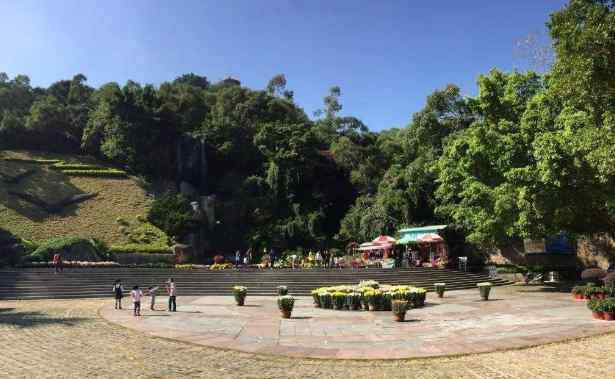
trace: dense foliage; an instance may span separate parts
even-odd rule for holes
[[[333,86],[324,98],[323,107],[312,119],[297,105],[284,75],[276,75],[263,90],[248,89],[232,77],[213,84],[206,77],[189,73],[157,87],[128,81],[124,86],[112,82],[92,89],[81,74],[45,88],[32,88],[28,77],[0,75],[0,147],[76,150],[97,155],[134,173],[157,178],[176,179],[175,142],[182,133],[203,137],[207,144],[208,190],[224,205],[222,222],[210,227],[215,246],[276,246],[282,249],[369,240],[381,233],[393,234],[400,226],[433,223],[456,223],[473,243],[497,245],[521,238],[566,232],[585,233],[615,230],[615,13],[613,1],[572,0],[565,8],[553,14],[548,22],[556,57],[551,69],[542,75],[532,72],[502,72],[495,69],[479,77],[477,97],[464,97],[457,86],[450,84],[428,96],[425,107],[413,115],[407,128],[372,132],[356,117],[342,116],[341,89]],[[190,205],[178,198],[167,197],[156,203],[148,219],[175,237],[186,233]]]

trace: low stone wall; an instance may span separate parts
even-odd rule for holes
[[[123,265],[131,264],[135,264],[158,263],[163,262],[173,264],[175,264],[175,254],[166,254],[144,253],[116,253],[113,260]]]

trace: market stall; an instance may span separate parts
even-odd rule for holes
[[[363,265],[370,267],[378,266],[384,268],[394,268],[394,260],[390,258],[391,253],[395,245],[396,240],[393,237],[381,235],[372,241],[361,244],[357,249],[360,254],[361,261]]]
[[[432,226],[428,226],[403,229],[399,231],[401,237],[396,243],[406,246],[406,256],[411,265],[418,266],[445,267],[448,263],[448,247],[444,239],[441,234],[447,226],[445,225],[436,225]]]

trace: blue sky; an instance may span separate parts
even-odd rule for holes
[[[518,63],[512,51],[515,41],[531,32],[544,32],[548,15],[565,4],[564,0],[466,1],[327,1],[309,0],[267,1],[245,0],[192,1],[116,0],[94,1],[37,1],[21,0],[17,1],[0,1],[0,70],[13,76],[19,73],[27,74],[35,85],[46,86],[59,79],[83,72],[94,87],[109,81],[124,82],[129,79],[144,83],[158,84],[188,72],[195,72],[215,81],[231,75],[240,79],[244,85],[254,88],[264,88],[271,77],[281,72],[286,75],[289,89],[294,90],[296,102],[310,114],[322,106],[322,99],[331,85],[340,85],[342,92],[343,114],[358,116],[373,130],[406,126],[413,113],[421,109],[428,93],[449,83],[458,84],[466,95],[474,95],[476,77],[494,67],[509,70]]]

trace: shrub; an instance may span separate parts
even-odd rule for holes
[[[277,287],[277,292],[278,296],[284,296],[288,294],[288,287],[283,285],[281,285]]]
[[[404,300],[393,300],[391,304],[391,309],[394,314],[402,315],[406,313],[408,309],[408,301]]]
[[[604,312],[615,313],[615,299],[611,298],[610,299],[602,300],[601,307],[602,311]]]
[[[288,313],[292,312],[294,306],[295,298],[289,295],[286,295],[278,297],[277,302],[279,310],[283,312],[288,312]]]
[[[3,158],[4,161],[15,162],[25,163],[46,164],[57,164],[62,162],[61,160],[53,159],[36,159],[16,158]]]
[[[193,211],[191,206],[189,200],[180,194],[172,194],[168,193],[154,200],[148,212],[147,218],[149,222],[161,229],[169,235],[180,238],[185,236],[193,226]]]
[[[346,294],[343,292],[338,292],[340,291],[332,293],[332,297],[334,309],[339,310],[343,309],[345,302]]]
[[[109,252],[117,254],[129,253],[152,254],[171,254],[173,253],[172,249],[168,246],[154,245],[138,244],[132,243],[134,244],[113,245],[109,248]]]
[[[590,311],[597,312],[601,311],[599,309],[601,305],[602,300],[594,299],[593,300],[589,300],[586,305],[587,305],[587,307]]]
[[[104,170],[62,170],[62,174],[63,173],[69,176],[94,177],[103,178],[127,178],[127,174],[125,171],[114,169],[106,169]]]
[[[105,256],[107,252],[99,252],[98,248],[100,244],[91,239],[87,239],[76,237],[62,237],[49,240],[40,245],[30,256],[32,260],[43,261],[47,261],[51,260],[54,254],[58,253],[62,255],[63,260],[68,260],[71,258],[82,261],[96,261],[101,259],[101,255]]]
[[[168,246],[170,243],[169,236],[161,230],[155,226],[147,222],[141,223],[128,229],[128,233],[127,234],[129,239],[132,243],[148,245]]]
[[[607,275],[605,271],[599,268],[591,268],[583,271],[582,271],[581,275],[581,279],[586,282],[592,283],[599,284],[604,276]]]
[[[321,306],[320,301],[319,290],[317,289],[313,290],[312,289],[311,293],[314,303],[314,304],[316,307],[320,307]]]
[[[72,164],[63,162],[59,162],[50,166],[51,169],[62,171],[69,170],[108,170],[110,169],[100,166],[96,165],[82,164]]]
[[[332,297],[331,293],[324,291],[320,291],[319,295],[320,299],[320,303],[321,307],[327,309],[331,309],[333,305],[332,301]]]
[[[0,228],[0,266],[7,265],[17,265],[20,261],[22,257],[32,252],[33,246],[29,245],[26,241],[22,240],[6,230]]]
[[[357,310],[361,308],[361,294],[357,292],[352,292],[346,295],[346,306],[351,310]]]
[[[571,293],[574,295],[585,295],[585,290],[587,288],[583,285],[578,285],[573,287]]]
[[[606,274],[603,280],[606,287],[615,287],[615,272],[611,272],[607,274]]]
[[[230,263],[222,263],[218,264],[214,264],[209,267],[210,270],[217,271],[234,268],[232,267],[234,266]]]
[[[238,306],[243,306],[245,301],[245,297],[247,296],[247,291],[248,291],[247,287],[243,286],[234,286],[232,289],[233,294],[236,302]]]

